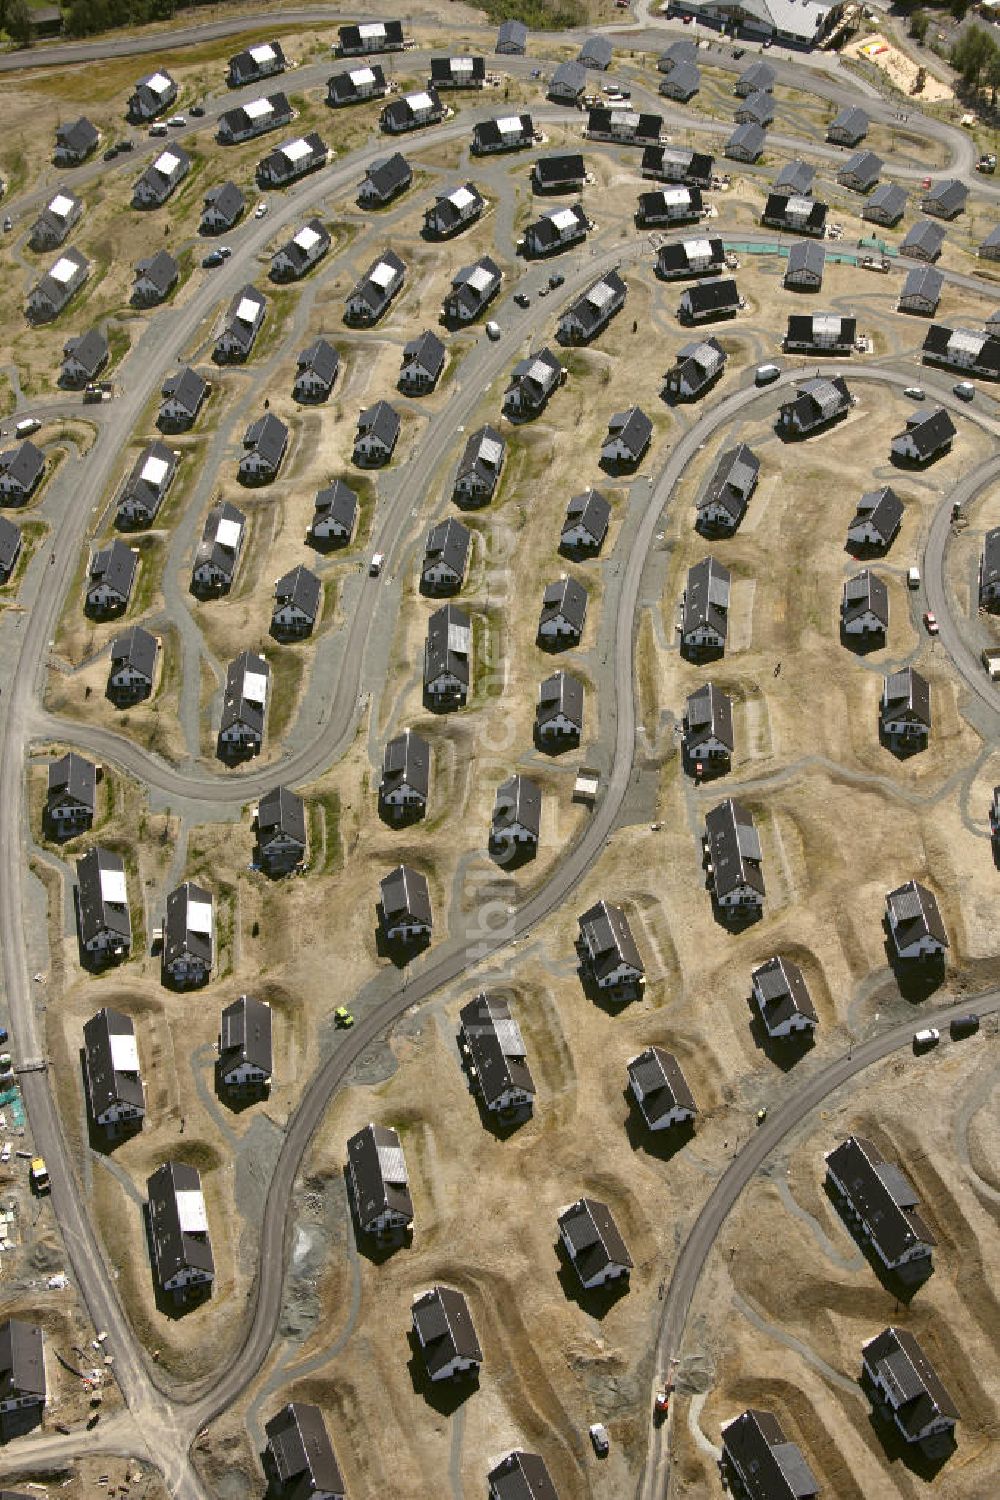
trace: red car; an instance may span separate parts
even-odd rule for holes
[[[923,622],[928,633],[933,636],[939,634],[939,626],[934,613],[930,611],[925,611],[923,617]]]
[[[929,177],[925,177],[922,181],[921,186],[923,190],[929,190],[932,185],[932,179]]]

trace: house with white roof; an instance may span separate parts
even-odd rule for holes
[[[329,147],[315,131],[285,143],[258,163],[255,174],[258,185],[261,189],[284,187],[319,169],[325,165],[330,155]]]
[[[445,238],[461,232],[481,216],[485,207],[485,201],[473,183],[467,182],[435,196],[434,203],[424,212],[424,232],[436,238]]]
[[[293,117],[292,107],[283,91],[272,95],[260,97],[223,113],[218,120],[217,139],[221,145],[240,144],[281,126],[289,125]]]
[[[280,282],[300,279],[325,256],[330,247],[331,241],[329,232],[319,219],[313,218],[293,235],[272,257],[269,273],[271,279]]]
[[[165,70],[161,69],[140,78],[128,100],[127,111],[128,118],[135,123],[142,123],[153,119],[172,106],[177,97],[177,84]]]
[[[35,221],[30,232],[29,243],[32,249],[39,251],[54,249],[64,241],[72,228],[79,220],[83,211],[83,202],[70,188],[62,187],[51,199]]]
[[[146,169],[135,184],[132,201],[134,207],[141,209],[152,209],[160,206],[167,201],[190,170],[191,162],[187,153],[180,147],[174,146],[161,153]]]
[[[26,304],[26,313],[30,320],[39,322],[51,320],[59,314],[88,279],[90,272],[90,263],[80,251],[70,248],[59,257],[48,272],[44,274],[29,292]]]
[[[392,99],[383,109],[380,116],[381,129],[388,133],[402,133],[436,124],[444,118],[446,109],[435,88],[431,87],[424,90]]]

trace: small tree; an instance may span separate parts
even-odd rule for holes
[[[27,46],[31,39],[31,19],[26,0],[6,0],[4,11],[5,28],[12,41],[18,46]]]
[[[930,18],[924,11],[918,10],[911,15],[909,26],[909,33],[919,44],[924,42],[930,23]]]

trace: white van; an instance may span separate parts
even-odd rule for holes
[[[485,328],[486,333],[489,339],[493,341],[499,340],[501,336],[501,330],[499,324],[495,321],[491,320],[486,323]]]
[[[921,581],[921,577],[919,568],[915,566],[910,566],[907,572],[907,587],[912,590],[918,589]]]
[[[36,418],[26,418],[16,422],[14,430],[14,434],[17,439],[23,439],[39,430],[42,425],[41,421]]]
[[[776,364],[772,363],[766,363],[757,367],[755,373],[755,383],[759,386],[765,385],[771,383],[779,378],[781,371],[780,367]]]
[[[151,137],[161,137],[168,135],[168,128],[166,124],[162,122],[158,122],[149,127],[148,135]]]
[[[936,1028],[931,1027],[921,1029],[915,1032],[913,1038],[913,1044],[915,1048],[921,1048],[935,1045],[940,1040],[940,1031]]]

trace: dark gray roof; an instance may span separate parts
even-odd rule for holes
[[[251,347],[265,315],[267,305],[265,297],[251,284],[247,284],[233,296],[226,316],[224,334],[243,351],[248,351]],[[251,311],[252,319],[241,316],[241,309]]]
[[[387,19],[383,21],[370,21],[340,26],[338,30],[342,52],[349,55],[353,52],[366,53],[370,51],[380,51],[391,45],[398,47],[404,44],[402,21],[398,19]],[[377,28],[374,32],[370,31],[366,34],[362,34],[361,25]]]
[[[691,567],[688,573],[684,601],[682,627],[685,636],[706,624],[724,639],[727,635],[731,576],[728,569],[711,557],[707,557]]]
[[[343,480],[338,478],[330,485],[317,493],[315,501],[315,519],[328,519],[340,526],[349,534],[353,532],[358,512],[358,496]]]
[[[91,327],[85,334],[68,340],[64,348],[64,364],[70,356],[89,376],[98,372],[109,356],[109,347],[105,335],[96,327]]]
[[[99,134],[95,126],[85,117],[81,117],[73,122],[57,124],[56,129],[57,143],[66,147],[75,155],[82,156],[95,148],[99,139]]]
[[[894,929],[899,946],[906,947],[925,936],[932,937],[944,947],[950,946],[936,898],[929,890],[917,881],[912,880],[890,892],[886,897],[887,908],[895,917]]]
[[[614,309],[625,296],[627,288],[617,268],[611,268],[587,289],[567,310],[581,328],[585,337],[603,326],[609,315],[609,308]]]
[[[266,703],[247,695],[247,678],[263,677],[267,686],[270,682],[270,668],[265,659],[256,653],[245,650],[231,661],[228,667],[224,690],[220,726],[220,731],[237,724],[244,725],[258,737],[263,735],[266,712]]]
[[[501,116],[484,121],[476,122],[473,127],[473,144],[480,149],[495,146],[502,146],[509,141],[512,147],[530,143],[533,137],[533,125],[531,115],[526,113]],[[509,120],[518,122],[518,129],[501,131],[500,125]]]
[[[845,625],[868,613],[872,613],[884,628],[888,626],[889,614],[888,590],[884,580],[868,569],[864,570],[845,581],[843,592],[842,617]]]
[[[447,55],[431,57],[431,82],[436,84],[456,82],[471,83],[477,82],[482,83],[485,77],[485,58],[481,55]]]
[[[48,775],[48,803],[67,801],[77,803],[93,813],[96,801],[96,766],[74,752],[69,752],[50,763]]]
[[[25,494],[29,493],[38,483],[44,472],[46,461],[44,453],[29,440],[24,440],[12,448],[0,453],[0,471],[17,482]]]
[[[774,101],[769,91],[759,90],[745,96],[734,112],[735,119],[739,121],[751,121],[763,126],[769,123],[774,119]]]
[[[855,105],[843,106],[828,127],[828,135],[841,135],[850,140],[862,139],[867,132],[869,127],[869,117],[863,109]]]
[[[921,204],[924,211],[950,218],[957,214],[964,206],[968,197],[968,187],[958,178],[947,178],[934,183],[931,188],[924,193]]]
[[[515,824],[520,824],[537,838],[540,832],[542,795],[539,786],[527,776],[514,775],[499,786],[496,793],[492,821],[493,831],[500,831]]]
[[[859,500],[856,513],[848,528],[849,532],[866,522],[876,531],[886,546],[891,542],[899,528],[903,514],[903,504],[891,486],[885,485],[878,490],[867,492]]]
[[[199,373],[188,366],[165,380],[160,392],[164,398],[172,398],[192,416],[196,414],[209,384]]]
[[[90,848],[77,862],[78,909],[81,940],[86,943],[104,930],[131,943],[131,924],[127,893],[124,860],[118,853],[100,846]],[[131,1021],[127,1022],[130,1035]]]
[[[423,873],[401,863],[380,881],[381,903],[388,925],[402,919],[415,920],[429,927],[432,923],[432,910],[428,883]]]
[[[687,148],[673,145],[648,145],[643,150],[641,169],[644,176],[652,175],[661,177],[667,180],[683,182],[701,187],[710,186],[714,165],[714,157]]]
[[[277,580],[274,586],[274,596],[276,605],[290,604],[303,612],[313,622],[318,616],[322,594],[322,585],[320,580],[305,564],[299,564]]]
[[[222,113],[219,117],[219,131],[222,136],[228,135],[235,136],[250,132],[250,136],[289,123],[292,117],[292,109],[285,93],[279,91],[265,97],[272,108],[265,119],[251,117],[244,104]]]
[[[714,471],[697,503],[699,512],[711,506],[720,506],[730,514],[734,525],[740,520],[755,489],[759,475],[760,461],[746,444],[741,443],[721,453]]]
[[[541,683],[536,711],[536,720],[540,728],[561,713],[572,724],[583,730],[584,688],[581,680],[567,672],[561,671],[551,675]]]
[[[581,203],[544,209],[540,216],[528,226],[525,237],[530,237],[541,250],[545,250],[567,241],[567,234],[556,225],[557,217],[561,221],[564,215],[571,215],[575,221],[572,228],[568,233],[570,237],[586,233],[588,226],[587,215]]]
[[[658,1046],[652,1046],[630,1060],[627,1067],[630,1078],[637,1082],[642,1091],[640,1107],[648,1125],[653,1126],[676,1107],[698,1112],[693,1095],[675,1056]]]
[[[772,1413],[748,1408],[738,1417],[722,1426],[723,1452],[740,1474],[749,1500],[810,1500],[821,1492],[801,1451],[795,1443],[788,1441],[778,1420]]]
[[[632,108],[631,104],[591,107],[588,116],[588,133],[597,136],[613,134],[628,140],[637,145],[659,142],[663,126],[663,117],[657,113],[640,113]]]
[[[290,264],[294,272],[301,274],[330,247],[331,237],[326,227],[319,218],[312,217],[283,244],[275,254],[274,260],[280,255]],[[272,275],[274,270],[272,261]]]
[[[629,965],[639,976],[644,974],[644,965],[624,912],[620,907],[602,900],[580,916],[579,921],[582,941],[586,947],[590,963],[597,978],[613,971],[621,964]]]
[[[493,426],[485,425],[469,435],[457,470],[456,479],[472,474],[492,486],[500,471],[507,442]]]
[[[616,439],[626,446],[633,457],[638,458],[643,454],[650,441],[653,429],[651,421],[641,408],[634,406],[626,410],[615,414],[609,419],[607,442]]]
[[[950,327],[946,325],[932,324],[925,337],[923,348],[924,356],[960,370],[983,374],[992,379],[1000,378],[1000,337],[986,331]]]
[[[920,457],[930,457],[952,441],[956,435],[956,428],[949,412],[944,407],[936,407],[929,411],[917,411],[908,418],[906,424],[906,433],[915,446]]]
[[[564,61],[557,66],[552,75],[549,85],[550,94],[557,89],[578,94],[583,93],[587,85],[587,75],[585,67],[577,61]]]
[[[382,775],[380,791],[383,797],[396,788],[404,785],[426,801],[429,791],[431,752],[430,743],[423,737],[408,728],[388,741],[384,750]]]
[[[535,1086],[526,1058],[526,1050],[523,1038],[506,997],[482,992],[460,1010],[462,1038],[469,1049],[485,1103],[490,1108],[495,1108],[508,1090],[518,1090],[534,1097]]]
[[[270,76],[285,69],[285,60],[281,43],[275,40],[239,51],[228,59],[229,81],[232,86],[238,86],[264,76]],[[253,54],[262,48],[269,49],[271,56],[259,58]]]
[[[726,142],[725,153],[729,154],[735,150],[748,155],[758,155],[763,149],[766,142],[766,133],[761,125],[751,121],[738,124]]]
[[[391,448],[397,439],[401,428],[401,420],[394,408],[386,401],[380,400],[373,405],[363,410],[358,417],[358,437],[370,434],[381,440],[386,447]]]
[[[209,966],[212,962],[213,948],[213,932],[189,927],[188,908],[191,902],[214,907],[211,893],[191,881],[183,883],[168,894],[163,932],[163,965],[168,968],[179,957],[188,954]]]
[[[155,516],[172,481],[176,469],[177,459],[173,451],[160,441],[153,441],[146,446],[137,458],[124,487],[119,502],[119,512],[127,504],[134,505],[151,520]]]
[[[943,285],[943,275],[933,265],[923,264],[909,269],[900,297],[901,304],[911,298],[917,298],[932,303],[932,310],[936,309]]]
[[[572,153],[553,156],[540,157],[535,161],[532,171],[537,183],[541,186],[550,186],[570,184],[582,184],[586,175],[586,168],[582,154]]]
[[[447,566],[460,580],[464,576],[468,561],[472,539],[470,530],[453,517],[449,517],[431,527],[427,539],[422,569],[426,573],[429,567],[435,564]]]
[[[797,414],[804,426],[816,425],[829,420],[846,410],[850,403],[849,389],[843,377],[837,376],[830,378],[813,378],[802,381],[797,388],[797,394],[790,400],[783,403],[780,409],[783,418],[786,412]]]
[[[813,345],[820,348],[830,347],[831,339],[835,348],[852,348],[855,342],[857,323],[856,318],[837,314],[792,314],[787,318],[786,343]]]
[[[935,259],[939,253],[946,237],[944,228],[928,220],[922,220],[913,225],[901,243],[900,250],[903,255],[914,253],[922,258]]]
[[[874,1144],[863,1136],[851,1135],[825,1156],[827,1165],[875,1241],[887,1263],[894,1264],[918,1242],[929,1247],[936,1244],[936,1239],[918,1210],[919,1199],[911,1184],[898,1165],[888,1163]]]
[[[980,586],[1000,584],[1000,527],[992,527],[985,533],[983,545],[980,578]]]
[[[907,197],[905,189],[897,183],[887,182],[878,185],[873,191],[862,211],[863,217],[884,219],[888,223],[894,223],[901,217],[906,207]]]
[[[802,969],[791,960],[781,956],[774,956],[752,972],[752,981],[764,1003],[765,1020],[769,1027],[776,1027],[797,1014],[814,1023],[819,1020]]]
[[[576,579],[568,575],[545,586],[539,623],[543,625],[547,621],[561,616],[577,633],[581,633],[585,625],[588,597],[586,588]]]
[[[563,538],[569,532],[579,527],[584,528],[593,540],[593,545],[598,547],[602,545],[607,533],[611,514],[611,507],[605,496],[598,490],[592,488],[583,493],[572,497],[568,504],[562,530]]]
[[[397,151],[372,163],[367,172],[365,182],[379,199],[385,199],[404,189],[412,180],[412,168],[402,153]]]
[[[775,70],[766,62],[759,60],[751,63],[740,73],[736,87],[737,94],[747,94],[760,90],[772,90],[776,77]]]
[[[865,185],[874,183],[878,181],[883,163],[881,158],[871,150],[859,149],[852,154],[838,171],[838,178],[850,176],[858,180]]]
[[[634,1264],[608,1205],[599,1200],[583,1197],[563,1211],[558,1218],[559,1227],[569,1241],[573,1261],[583,1281],[588,1281],[608,1266],[618,1266],[631,1269]]]
[[[791,230],[822,235],[827,215],[827,205],[817,199],[784,191],[768,194],[761,221],[767,224],[778,224]]]
[[[429,684],[446,672],[456,678],[463,686],[468,687],[470,682],[471,622],[468,613],[449,603],[432,613],[428,621],[425,650],[424,683]]]
[[[259,843],[265,845],[275,836],[293,839],[305,848],[306,840],[305,806],[302,797],[283,785],[271,789],[262,796],[258,804],[257,825]]]
[[[249,450],[254,450],[260,459],[272,469],[276,469],[281,460],[288,442],[289,429],[272,411],[267,411],[248,425],[243,438],[243,448]]]
[[[501,22],[498,31],[498,51],[509,50],[523,52],[527,43],[528,33],[528,28],[523,22],[513,19],[508,19]]]
[[[130,595],[138,565],[138,557],[121,538],[114,538],[108,546],[99,549],[93,554],[89,572],[89,588],[104,584],[126,602]]]
[[[351,75],[357,72],[357,67],[331,76],[327,82],[328,96],[333,102],[344,103],[367,97],[360,95]],[[365,64],[374,75],[373,88],[374,94],[384,94],[386,87],[386,79],[381,65],[374,62]]]
[[[328,153],[328,148],[319,134],[313,130],[299,139],[304,141],[309,150],[300,157],[296,156],[294,160],[287,154],[287,147],[297,142],[288,142],[269,153],[257,164],[256,173],[258,181],[264,179],[277,185],[294,180],[323,163]]]
[[[700,70],[694,62],[683,60],[675,65],[660,84],[659,93],[671,97],[677,97],[685,101],[700,90],[701,82]]]
[[[328,1494],[341,1500],[345,1493],[343,1480],[321,1411],[316,1405],[300,1402],[290,1402],[265,1424],[269,1450],[283,1491],[296,1500],[305,1500],[317,1493]]]
[[[545,1463],[540,1455],[522,1450],[512,1450],[498,1461],[487,1476],[491,1496],[498,1500],[560,1500]]]
[[[412,1305],[412,1320],[419,1337],[428,1371],[431,1375],[443,1368],[456,1356],[480,1363],[483,1357],[466,1299],[462,1293],[451,1288],[437,1285],[416,1299]]]
[[[136,267],[136,277],[141,276],[151,282],[160,295],[165,295],[170,289],[179,275],[179,264],[165,249],[158,249],[153,256],[139,261]]]
[[[0,570],[5,575],[9,575],[17,560],[22,544],[22,534],[19,526],[7,516],[0,514]]]
[[[416,361],[435,379],[443,368],[446,357],[445,346],[432,330],[425,330],[416,337],[407,341],[403,350],[402,362],[404,366],[411,360]]]
[[[613,55],[613,50],[611,41],[603,35],[594,35],[586,38],[580,49],[579,60],[587,67],[603,70],[609,68]]]
[[[694,742],[702,736],[713,735],[732,753],[735,743],[732,712],[732,699],[714,683],[706,683],[688,697],[685,710],[686,738]]]
[[[697,60],[699,49],[695,41],[682,37],[672,42],[658,58],[657,66],[660,71],[667,72],[671,71],[673,67],[682,62],[693,62]]]
[[[340,359],[338,351],[321,337],[305,348],[297,357],[297,374],[310,370],[324,383],[331,387],[339,369]]]
[[[890,1326],[863,1345],[864,1361],[881,1379],[889,1391],[896,1418],[910,1438],[916,1438],[930,1422],[940,1417],[957,1421],[961,1413],[915,1336],[909,1329]]]
[[[727,799],[707,812],[705,823],[710,858],[714,871],[714,890],[720,898],[744,884],[761,896],[766,893],[761,863],[761,845],[752,814],[744,805],[734,799]]]
[[[395,125],[399,130],[438,119],[443,112],[444,106],[434,86],[429,84],[425,89],[415,93],[395,97],[384,107],[381,118],[384,126]]]
[[[805,196],[810,194],[815,176],[815,166],[800,159],[794,159],[781,167],[774,179],[773,186],[774,192]]]
[[[147,1180],[147,1197],[156,1269],[161,1285],[188,1267],[210,1275],[214,1273],[214,1262],[208,1230],[187,1228],[182,1221],[178,1194],[201,1192],[201,1179],[197,1169],[183,1162],[173,1161],[161,1164]]]
[[[95,1120],[115,1105],[122,1104],[141,1110],[144,1105],[144,1097],[135,1044],[135,1029],[131,1018],[116,1010],[105,1008],[89,1019],[83,1028],[87,1083],[92,1112]],[[115,1042],[115,1038],[123,1038],[125,1043]],[[84,862],[79,861],[78,872]]]
[[[227,501],[212,506],[207,514],[202,538],[195,553],[194,568],[210,563],[226,579],[231,580],[235,569],[239,548],[230,546],[219,539],[220,526],[224,522],[231,522],[239,526],[241,538],[246,524],[246,517],[234,506]]]
[[[737,284],[733,278],[714,278],[709,280],[696,281],[682,293],[682,300],[690,309],[692,314],[723,311],[731,308],[736,309],[739,304],[739,294]]]
[[[502,275],[500,268],[490,256],[483,256],[477,261],[461,267],[452,278],[451,289],[446,298],[446,307],[451,310],[464,309],[473,315],[483,307],[500,283]]]
[[[485,205],[482,195],[474,183],[468,181],[448,190],[435,193],[433,208],[425,210],[425,219],[437,220],[437,227],[446,232],[461,222],[466,222],[466,215],[470,212],[477,214],[481,213]],[[457,194],[460,202],[454,201]],[[466,195],[471,197],[471,204]]]
[[[822,243],[817,240],[803,240],[795,242],[790,246],[786,266],[786,278],[798,274],[810,274],[822,278],[825,265],[825,251]]]
[[[46,1390],[42,1330],[38,1325],[14,1318],[9,1318],[0,1325],[0,1401],[18,1397],[35,1397],[40,1401],[44,1401]]]
[[[413,1219],[413,1207],[404,1155],[397,1131],[391,1127],[370,1123],[347,1140],[347,1151],[355,1192],[355,1202],[359,1220],[363,1228],[389,1210],[409,1221]]]
[[[242,995],[222,1010],[219,1040],[220,1069],[224,1077],[242,1064],[253,1066],[270,1077],[273,1066],[272,1035],[272,1013],[270,1005],[250,995]]]

